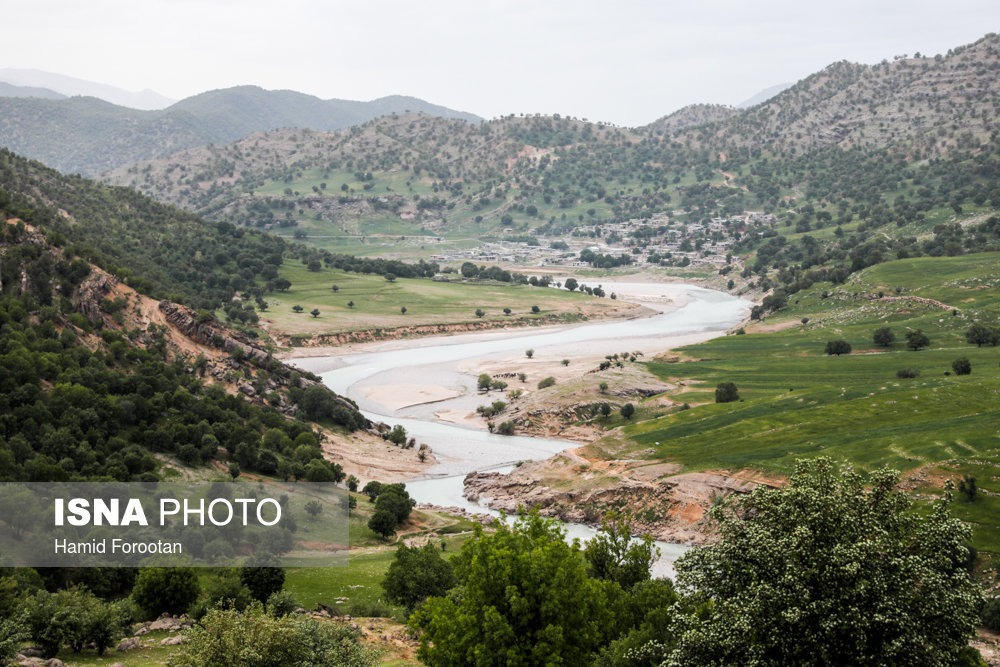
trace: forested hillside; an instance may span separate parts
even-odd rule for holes
[[[211,278],[237,272],[236,257],[253,258],[273,252],[281,264],[281,244],[268,248],[269,237],[257,234],[243,242],[244,231],[210,226],[134,194],[63,176],[5,152],[0,158],[0,361],[4,371],[0,383],[0,472],[6,480],[160,479],[168,463],[197,466],[224,459],[232,472],[254,471],[286,477],[343,478],[339,465],[325,461],[320,450],[321,432],[309,420],[341,433],[369,426],[353,404],[277,360],[250,338],[220,325],[212,316],[169,301],[156,301],[117,279],[124,276],[133,286],[153,295],[175,289],[213,307],[235,294],[233,283],[214,284]],[[194,261],[203,251],[215,267],[184,263],[186,249]],[[123,241],[118,247],[112,239],[116,232]]]

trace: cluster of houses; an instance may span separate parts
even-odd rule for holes
[[[481,264],[513,264],[525,266],[556,266],[577,267],[588,266],[580,258],[580,253],[588,249],[595,253],[618,256],[624,253],[631,254],[633,265],[724,266],[730,262],[731,249],[738,239],[749,230],[773,226],[776,222],[775,216],[757,212],[749,212],[728,217],[716,217],[702,223],[672,223],[671,216],[682,215],[685,211],[659,212],[651,217],[620,222],[576,227],[569,235],[556,238],[539,238],[540,246],[518,241],[504,241],[484,242],[471,249],[446,251],[431,257],[432,261],[447,263],[470,261]]]

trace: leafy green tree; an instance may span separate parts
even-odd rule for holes
[[[240,568],[240,580],[250,591],[254,599],[264,603],[274,594],[282,590],[285,579],[285,570],[277,566],[277,558],[273,556],[258,556],[251,558],[247,566]]]
[[[487,392],[490,390],[492,379],[490,375],[486,373],[483,373],[478,376],[477,381],[477,387],[479,391],[483,392]]]
[[[631,403],[627,403],[622,406],[620,410],[621,414],[625,419],[630,420],[635,412],[635,406]]]
[[[312,317],[317,318],[321,313],[321,312],[318,308],[314,308],[310,313]]]
[[[890,327],[879,327],[873,333],[873,343],[881,347],[891,347],[896,339],[895,333],[893,331]]]
[[[568,545],[558,524],[533,511],[510,526],[498,521],[495,533],[487,533],[479,526],[452,561],[460,585],[457,596],[431,597],[411,617],[409,626],[422,632],[418,658],[431,667],[450,665],[587,665],[592,655],[614,631],[615,590],[620,595],[618,586],[589,578],[577,545]]]
[[[740,399],[737,386],[732,382],[722,382],[717,385],[715,392],[715,401],[718,403],[734,402]]]
[[[534,354],[534,350],[533,349],[529,349],[525,351],[525,353],[526,357],[530,359],[532,358]]]
[[[971,528],[949,515],[950,494],[935,502],[929,514],[913,513],[909,496],[898,488],[899,472],[881,468],[866,476],[849,468],[841,469],[826,457],[798,463],[787,487],[778,490],[760,486],[744,498],[726,500],[712,508],[709,515],[718,522],[720,542],[691,550],[677,561],[678,582],[687,594],[713,602],[707,615],[685,617],[677,629],[680,639],[671,664],[818,665],[958,664],[976,627],[983,594],[966,569]]]
[[[1000,342],[1000,330],[977,322],[971,325],[965,333],[967,343],[974,344],[981,348],[983,344],[995,346]]]
[[[383,485],[382,489],[375,503],[376,513],[380,510],[385,510],[391,512],[395,517],[397,522],[403,522],[408,518],[416,502],[410,497],[403,484],[399,483],[391,484]]]
[[[187,567],[174,567],[168,568],[151,567],[141,569],[137,577],[132,593],[132,597],[136,604],[151,616],[157,616],[164,612],[168,612],[176,614],[183,613],[198,597],[200,590],[198,579],[194,569]]]
[[[577,289],[579,285],[578,281],[574,278],[569,278],[565,281],[564,286],[565,288],[571,291],[573,291]]]
[[[930,343],[930,338],[919,329],[906,332],[907,347],[913,351],[917,351],[925,347],[929,347]]]
[[[827,355],[834,355],[839,356],[843,354],[850,354],[852,347],[846,340],[833,340],[826,343],[825,351]]]
[[[972,366],[971,368],[971,363],[967,357],[961,357],[961,358],[954,360],[951,365],[953,370],[956,375],[967,375],[971,374]]]
[[[292,309],[295,313],[299,313],[303,312],[304,308],[303,306],[296,304],[297,305],[293,305]]]
[[[602,518],[600,532],[585,545],[583,554],[588,564],[588,572],[591,577],[616,582],[626,591],[631,590],[638,582],[650,580],[650,570],[659,552],[652,537],[648,534],[633,540],[628,516],[611,511]]]
[[[407,311],[407,307],[405,306],[401,306],[400,310],[401,314],[405,315]]]
[[[367,526],[371,530],[384,538],[387,538],[395,533],[398,522],[394,513],[387,509],[377,509],[369,520]]]
[[[485,315],[485,311],[481,308],[477,308],[475,311],[475,315],[480,318],[484,316]]]
[[[422,547],[411,547],[400,545],[381,585],[386,593],[386,599],[395,604],[403,605],[411,612],[417,605],[430,596],[442,596],[457,583],[452,567],[429,542]]]
[[[538,305],[533,305],[531,308],[531,313],[536,314],[540,313],[540,309]]]

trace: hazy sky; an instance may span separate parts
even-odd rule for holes
[[[630,126],[644,124],[688,104],[700,102],[736,104],[772,85],[798,80],[838,60],[873,63],[901,54],[937,54],[1000,29],[1000,3],[995,0],[949,0],[945,2],[857,0],[818,3],[813,0],[618,1],[474,0],[129,0],[3,0],[4,44],[0,67],[35,68],[135,90],[148,88],[177,99],[207,90],[245,84],[297,90],[322,97],[366,100],[390,94],[410,95],[489,118],[510,113],[557,113]]]

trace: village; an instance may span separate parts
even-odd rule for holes
[[[471,249],[443,251],[432,256],[430,260],[442,263],[466,262],[510,264],[543,267],[549,266],[578,267],[591,266],[590,254],[618,257],[628,255],[627,264],[639,267],[670,266],[703,266],[722,267],[732,262],[732,246],[748,231],[770,228],[777,222],[774,215],[748,211],[739,215],[712,218],[704,224],[675,222],[671,219],[686,214],[681,210],[657,213],[648,218],[635,218],[622,222],[578,226],[568,235],[548,238],[541,237],[537,246],[520,238],[516,240],[501,239],[483,242]],[[506,228],[504,234],[514,231]]]

